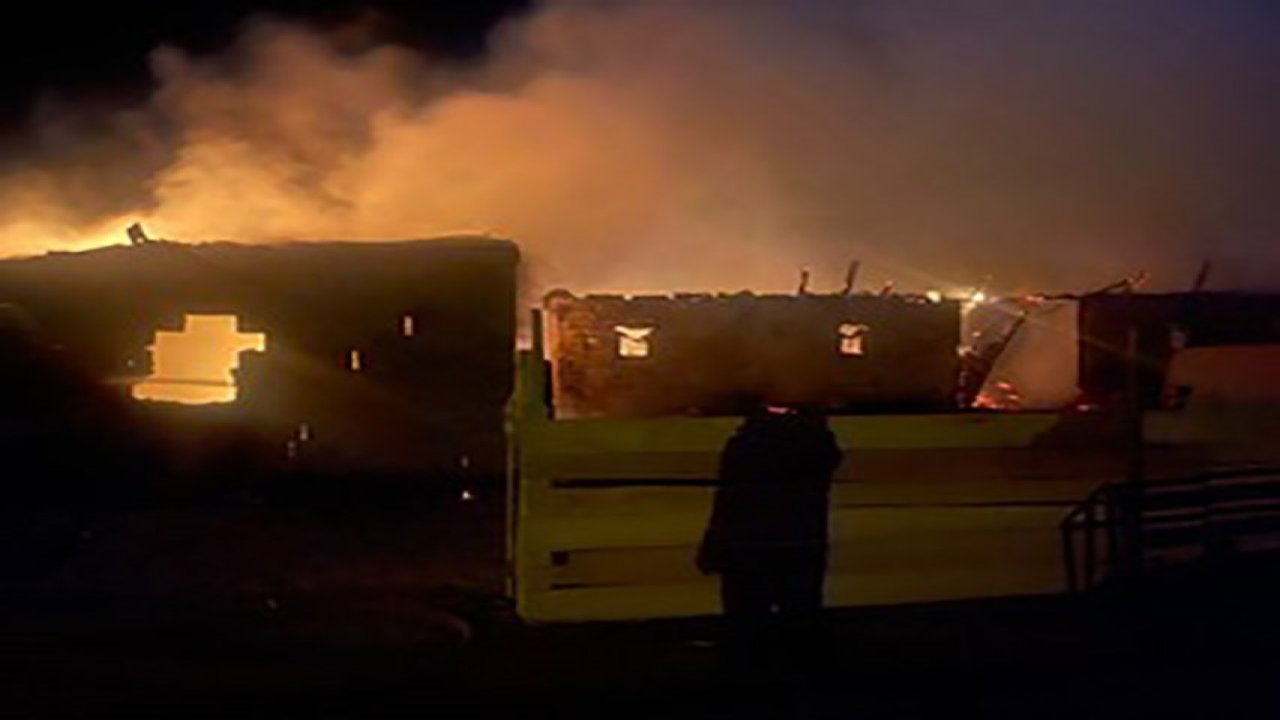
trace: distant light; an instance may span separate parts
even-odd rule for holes
[[[933,289],[926,291],[925,296],[930,302],[939,303],[943,300],[943,295],[941,291],[936,289]]]
[[[411,315],[404,315],[401,320],[401,326],[403,337],[413,337],[415,334],[415,318]]]
[[[462,490],[460,498],[463,501],[471,501],[475,499],[473,494],[468,490]]]
[[[356,349],[352,349],[349,353],[348,364],[349,369],[354,372],[358,372],[362,370],[362,359],[360,351]]]
[[[988,295],[982,288],[976,288],[966,295],[962,295],[963,299],[962,310],[966,314],[972,311],[977,307],[995,299],[988,296]]]

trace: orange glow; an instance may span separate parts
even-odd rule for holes
[[[1021,409],[1023,405],[1023,396],[1012,383],[1005,381],[993,381],[988,383],[972,402],[972,407],[981,409],[1013,411]]]
[[[241,353],[251,350],[265,351],[267,337],[261,333],[240,333],[236,316],[222,315],[186,315],[182,332],[158,331],[150,348],[153,359],[153,374],[132,388],[133,398],[144,400],[196,404],[232,402],[238,397],[234,371],[238,368]]]

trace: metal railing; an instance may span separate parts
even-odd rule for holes
[[[1147,570],[1154,554],[1161,552],[1166,563],[1211,560],[1249,551],[1241,541],[1273,535],[1280,539],[1280,467],[1247,467],[1216,470],[1180,479],[1138,483],[1110,482],[1100,485],[1065,515],[1060,524],[1067,589],[1073,593],[1091,590],[1106,581],[1139,575]]]

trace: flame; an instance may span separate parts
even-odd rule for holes
[[[988,383],[972,402],[972,408],[981,409],[1009,411],[1021,410],[1025,399],[1012,383],[1005,381],[994,381]]]

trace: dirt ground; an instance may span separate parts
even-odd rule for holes
[[[1230,587],[1199,577],[1194,594],[1174,585],[1130,598],[1049,598],[832,612],[824,657],[806,672],[781,659],[745,684],[721,672],[714,619],[529,628],[512,617],[502,597],[502,497],[480,489],[470,501],[451,491],[419,503],[299,505],[254,501],[133,512],[93,528],[63,563],[6,594],[0,671],[6,716],[163,717],[853,717],[1274,717],[1280,705],[1277,604],[1256,585]]]

